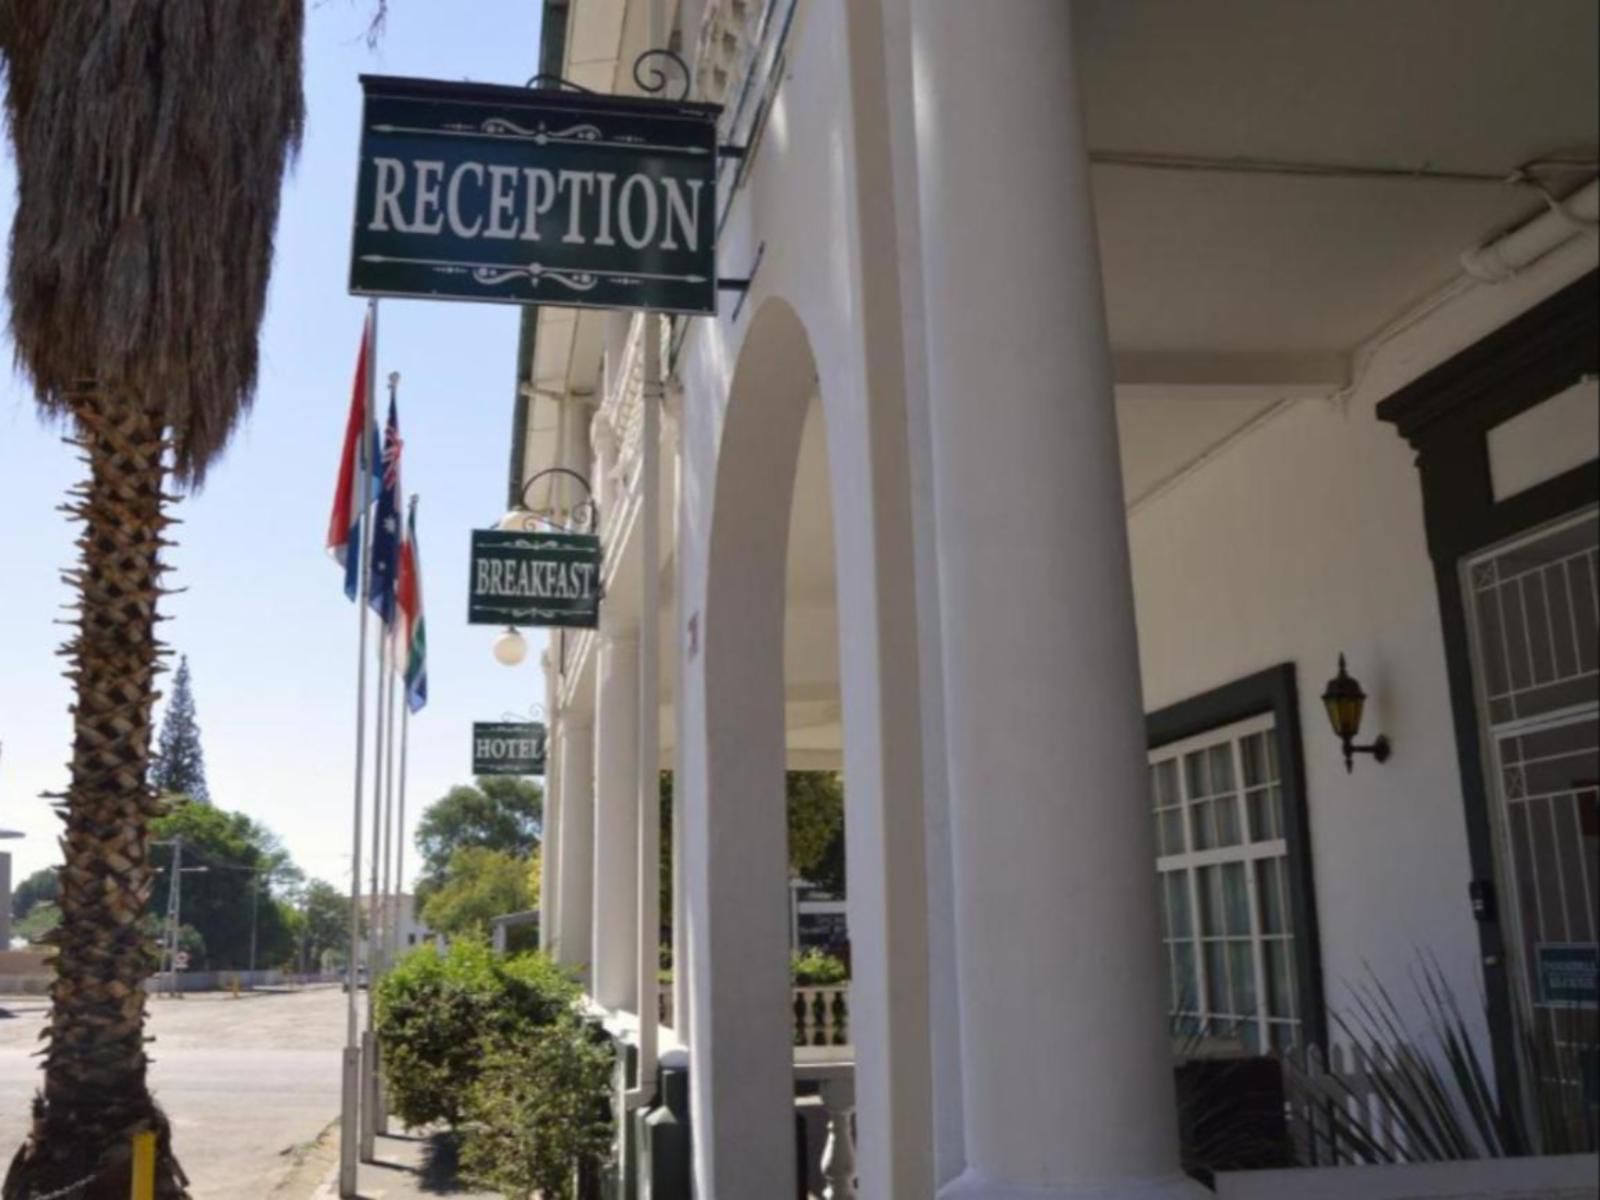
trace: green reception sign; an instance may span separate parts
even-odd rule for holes
[[[365,100],[352,250],[352,293],[712,314],[716,304],[716,224],[717,106],[644,98],[363,75]]]
[[[546,729],[542,723],[475,722],[473,726],[473,775],[544,775],[546,767]]]
[[[474,530],[472,534],[469,594],[469,624],[594,628],[598,625],[602,559],[599,539],[593,535],[511,531]]]

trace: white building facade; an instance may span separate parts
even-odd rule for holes
[[[701,1198],[770,1200],[795,1179],[795,1079],[836,1082],[839,1055],[798,1055],[792,1045],[783,771],[836,768],[846,783],[853,1093],[855,1193],[871,1198],[1174,1197],[1204,1194],[1181,1170],[1172,1033],[1245,1056],[1333,1043],[1355,989],[1379,984],[1420,1021],[1413,980],[1432,972],[1457,998],[1503,1090],[1527,1089],[1526,1035],[1592,1046],[1600,861],[1596,702],[1597,560],[1596,14],[1592,3],[1178,4],[1146,0],[693,0],[662,3],[656,40],[645,0],[546,0],[544,71],[597,91],[634,91],[634,57],[668,43],[690,64],[694,99],[723,104],[719,274],[738,281],[715,318],[660,320],[545,306],[524,318],[510,489],[514,507],[567,523],[585,498],[560,467],[591,482],[606,565],[601,628],[552,635],[543,685],[552,730],[540,936],[638,1052],[632,1107],[648,1105],[663,1051],[688,1062],[694,1187]],[[1320,700],[1342,657],[1369,697],[1358,745],[1385,734],[1392,753],[1343,755]],[[656,912],[657,770],[673,771],[673,912]],[[657,1029],[656,926],[671,925],[673,1027]]]

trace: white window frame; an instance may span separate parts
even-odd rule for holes
[[[1305,1002],[1299,995],[1298,940],[1304,934],[1293,924],[1289,848],[1284,828],[1288,815],[1279,807],[1279,837],[1252,842],[1241,741],[1262,733],[1274,747],[1279,732],[1275,714],[1268,712],[1152,748],[1146,757],[1153,777],[1159,763],[1175,762],[1184,850],[1161,855],[1158,830],[1156,869],[1162,885],[1162,944],[1170,971],[1174,940],[1166,907],[1166,876],[1182,870],[1188,893],[1189,937],[1194,953],[1194,992],[1191,1008],[1177,1008],[1176,980],[1169,980],[1169,1010],[1175,1018],[1195,1019],[1203,1036],[1201,1051],[1231,1050],[1243,1053],[1247,1048],[1230,1034],[1216,1035],[1212,1022],[1251,1021],[1255,1026],[1255,1053],[1266,1053],[1273,1047],[1272,1026],[1288,1026],[1297,1042],[1305,1036]],[[1211,1011],[1206,943],[1237,941],[1239,936],[1205,931],[1200,892],[1200,868],[1243,865],[1249,910],[1249,938],[1254,978],[1255,1013],[1247,1017],[1236,1012],[1223,1015]],[[1227,743],[1232,759],[1233,789],[1241,840],[1233,845],[1193,850],[1192,799],[1184,766],[1185,755]],[[1289,957],[1293,1015],[1288,1017],[1271,1014],[1265,947],[1268,941],[1282,942]],[[1281,902],[1287,933],[1269,934],[1263,930],[1258,863],[1280,861]],[[1275,780],[1280,807],[1289,803],[1283,774],[1290,768],[1279,752]],[[1154,821],[1163,810],[1157,807],[1152,785],[1151,812]]]

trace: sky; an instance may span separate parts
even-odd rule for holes
[[[177,504],[169,586],[187,589],[163,601],[163,639],[189,658],[212,802],[249,815],[275,832],[308,875],[349,885],[358,615],[324,544],[365,301],[346,294],[363,72],[521,85],[537,68],[539,0],[390,0],[386,29],[375,49],[364,38],[374,0],[314,0],[306,6],[306,142],[284,191],[255,405],[200,493]],[[430,703],[410,724],[405,876],[413,879],[417,857],[410,836],[421,808],[470,776],[470,723],[528,714],[543,695],[537,636],[517,669],[497,665],[489,651],[496,630],[465,624],[469,529],[490,526],[503,514],[515,386],[516,307],[397,299],[381,303],[377,375],[398,371],[404,488],[419,495],[418,532],[429,643]],[[56,509],[82,469],[59,429],[41,423],[28,384],[11,370],[11,339],[0,330],[0,617],[0,826],[26,835],[0,844],[13,857],[13,881],[59,860],[57,819],[40,792],[64,790],[70,745],[69,691],[56,651],[66,631],[53,623],[72,596],[58,573],[72,562],[74,526]],[[9,231],[15,206],[15,173],[8,147],[0,167],[0,224]]]

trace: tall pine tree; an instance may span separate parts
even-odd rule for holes
[[[158,751],[152,767],[152,784],[158,793],[180,793],[197,802],[209,804],[210,799],[205,776],[204,762],[192,691],[190,672],[185,655],[181,660],[174,681],[172,696],[165,713],[159,737]]]

